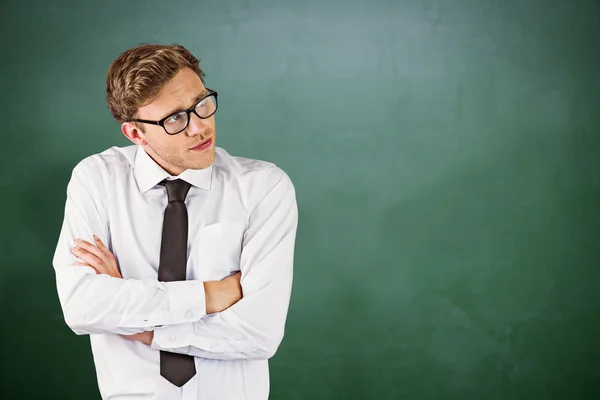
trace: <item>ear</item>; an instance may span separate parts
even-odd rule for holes
[[[146,141],[144,133],[132,122],[125,122],[121,125],[121,129],[124,135],[132,142],[139,145],[147,145],[148,142]]]

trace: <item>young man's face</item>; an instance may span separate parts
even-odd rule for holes
[[[178,175],[186,169],[204,169],[213,164],[215,157],[216,133],[214,115],[202,120],[192,112],[189,116],[189,124],[186,129],[176,135],[169,135],[161,125],[143,124],[144,132],[140,131],[133,123],[123,123],[122,128],[123,132],[132,142],[142,145],[148,154],[164,169],[172,175]],[[152,102],[139,108],[136,118],[157,121],[175,112],[190,109],[202,95],[208,93],[201,80],[195,72],[187,67],[177,73],[162,89]],[[166,124],[177,125],[178,116],[165,121]],[[211,143],[206,145],[207,140]]]

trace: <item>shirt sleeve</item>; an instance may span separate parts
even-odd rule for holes
[[[283,338],[292,285],[294,251],[298,217],[298,213],[294,188],[288,176],[280,169],[272,166],[268,176],[268,191],[251,214],[242,250],[240,264],[243,298],[232,306],[221,312],[205,316],[198,321],[166,326],[155,329],[151,348],[212,359],[228,360],[235,359],[266,359],[273,356]]]
[[[158,325],[178,324],[194,321],[206,315],[204,286],[202,281],[159,282],[155,279],[125,279],[115,278],[105,274],[97,274],[93,268],[73,265],[78,259],[71,252],[71,248],[75,246],[74,240],[79,237],[93,244],[92,234],[96,234],[110,249],[110,240],[108,216],[102,201],[106,195],[101,175],[91,159],[86,159],[75,167],[67,187],[67,195],[62,226],[53,259],[58,296],[66,323],[76,334],[94,334],[101,333],[132,334],[154,329]]]

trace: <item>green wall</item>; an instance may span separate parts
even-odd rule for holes
[[[219,91],[218,144],[233,154],[273,161],[286,170],[296,185],[300,212],[293,297],[284,342],[271,362],[272,399],[600,399],[600,3],[593,1],[490,0],[316,1],[94,1],[2,1],[1,140],[1,399],[99,399],[88,338],[75,336],[65,325],[57,298],[51,260],[62,220],[66,185],[75,163],[112,145],[128,145],[104,103],[104,81],[109,63],[123,50],[143,42],[182,43],[201,58],[209,87]]]

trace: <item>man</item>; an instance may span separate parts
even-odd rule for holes
[[[74,169],[68,185],[64,219],[53,262],[59,298],[66,323],[77,334],[90,336],[100,393],[103,399],[194,399],[267,400],[269,392],[268,359],[274,355],[282,339],[290,297],[297,218],[295,190],[288,176],[273,163],[232,156],[216,145],[215,114],[218,107],[218,93],[204,86],[204,74],[197,59],[182,46],[142,45],[125,51],[110,66],[107,78],[107,104],[123,133],[134,145],[111,148],[83,159]]]

